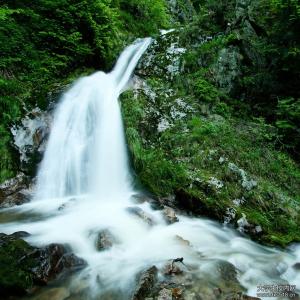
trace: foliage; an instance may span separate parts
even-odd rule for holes
[[[1,161],[0,182],[13,175],[17,168],[17,160],[13,156],[14,151],[11,146],[11,134],[9,129],[11,125],[19,120],[24,113],[23,108],[29,109],[36,105],[44,109],[47,104],[47,95],[49,91],[54,91],[64,82],[75,73],[83,73],[85,69],[106,69],[110,68],[114,60],[125,43],[129,42],[133,38],[153,34],[168,25],[168,16],[164,0],[125,1],[121,0],[37,0],[26,2],[19,0],[5,0],[0,7],[0,116],[0,126],[1,140],[0,149]]]
[[[251,117],[263,117],[267,122],[280,128],[280,135],[277,146],[288,150],[296,159],[300,160],[299,151],[300,135],[295,126],[293,130],[284,129],[283,126],[291,125],[288,114],[279,112],[278,99],[288,99],[293,98],[295,103],[299,101],[300,71],[300,40],[299,36],[300,20],[300,8],[299,1],[293,0],[286,1],[282,0],[244,1],[244,3],[231,0],[216,1],[212,0],[198,1],[193,1],[197,11],[197,15],[194,20],[183,33],[187,45],[193,45],[186,55],[188,71],[195,72],[197,67],[206,67],[205,78],[214,83],[214,68],[223,49],[230,49],[230,45],[234,46],[241,58],[238,68],[238,76],[233,83],[228,96],[242,100],[241,106],[235,108],[239,113]],[[292,124],[300,122],[299,116],[293,116]],[[223,61],[223,67],[226,63],[233,65],[232,61]],[[204,37],[211,37],[207,42],[202,42]],[[198,38],[199,42],[194,46]]]

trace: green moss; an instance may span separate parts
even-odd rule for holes
[[[30,270],[34,265],[32,260],[25,256],[33,250],[31,246],[24,241],[20,239],[10,238],[8,236],[4,238],[1,236],[0,255],[0,289],[4,295],[8,292],[15,294],[21,294],[25,293],[25,290],[33,286],[33,279],[32,274]]]
[[[183,99],[194,108],[181,119],[172,119],[170,112],[176,104],[176,99],[180,98],[184,92],[180,83],[175,78],[171,83],[174,94],[166,97],[165,91],[169,89],[169,84],[163,88],[164,82],[153,77],[147,83],[156,95],[155,101],[151,100],[142,92],[135,98],[131,92],[124,94],[122,102],[122,106],[128,143],[134,167],[140,181],[149,191],[158,196],[166,196],[170,194],[175,194],[179,206],[198,214],[215,218],[223,222],[228,208],[234,208],[236,212],[236,218],[234,222],[244,214],[252,225],[262,227],[263,232],[253,237],[264,243],[285,246],[293,241],[300,241],[300,233],[298,229],[300,225],[298,214],[300,207],[300,168],[287,154],[276,150],[273,142],[276,129],[268,124],[261,118],[252,120],[242,120],[234,116],[231,106],[219,99],[226,99],[217,90],[206,81],[202,80],[194,83],[201,86],[199,90],[194,89],[185,91],[191,95]],[[243,176],[229,168],[229,163],[233,163],[240,169],[245,170],[247,181],[254,180],[257,184],[248,190],[242,184]],[[167,118],[171,125],[161,132],[156,129],[161,118]],[[238,206],[234,203],[234,199],[244,199],[242,204]],[[214,180],[218,180],[222,183],[220,188],[214,184]],[[203,106],[209,103],[203,114]]]

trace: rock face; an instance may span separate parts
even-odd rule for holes
[[[9,235],[0,233],[0,295],[20,295],[24,294],[35,285],[44,285],[58,276],[64,273],[82,268],[86,265],[84,261],[73,254],[63,245],[56,244],[52,244],[42,248],[33,247],[23,240],[28,234],[24,232],[19,232]]]
[[[159,292],[157,300],[171,300],[173,299],[172,295],[172,291],[168,289],[165,288],[163,289]]]
[[[140,277],[139,277],[137,286],[132,298],[132,300],[144,300],[146,297],[151,296],[152,292],[153,294],[153,289],[157,281],[157,276],[158,270],[156,266],[152,266],[152,267],[141,273]]]
[[[110,230],[102,230],[97,234],[96,243],[96,249],[99,251],[106,250],[112,247],[115,242],[116,242],[114,237],[113,236],[109,231]]]
[[[300,224],[295,212],[300,209],[297,196],[293,191],[299,189],[299,181],[290,171],[288,165],[280,159],[281,155],[277,150],[270,147],[266,138],[270,134],[265,125],[241,118],[234,113],[235,107],[231,102],[243,101],[243,97],[234,98],[235,93],[239,90],[246,63],[262,64],[256,50],[249,43],[249,37],[258,36],[258,30],[253,23],[256,14],[255,7],[258,1],[230,2],[231,8],[226,7],[233,21],[228,24],[224,23],[227,32],[216,35],[200,28],[198,23],[183,26],[174,30],[166,31],[155,39],[143,56],[135,72],[133,83],[133,90],[122,94],[121,102],[127,140],[135,170],[142,185],[164,206],[183,210],[190,215],[203,215],[240,228],[238,221],[245,215],[250,227],[246,226],[243,232],[263,242],[285,245],[300,238],[296,229]],[[279,162],[283,176],[275,175],[276,179],[270,179],[272,161]],[[289,224],[293,237],[284,234],[287,225],[283,218],[290,220]],[[176,220],[169,216],[165,218],[169,224]],[[217,12],[211,6],[212,14],[222,14],[221,10]],[[278,219],[282,219],[280,228],[275,224]],[[283,180],[284,176],[288,176],[290,184]],[[181,1],[169,1],[176,6]],[[287,209],[284,203],[288,203],[293,209]],[[243,199],[237,205],[235,199]],[[281,216],[280,211],[284,212],[285,217]],[[297,164],[292,165],[298,170]],[[277,207],[276,211],[271,207]]]
[[[167,223],[170,224],[174,224],[172,223],[178,222],[178,218],[177,217],[174,209],[169,207],[165,206],[163,212],[164,217]]]
[[[15,125],[11,130],[14,140],[14,145],[19,152],[20,156],[21,170],[27,172],[31,174],[34,172],[37,165],[40,161],[43,153],[45,151],[46,143],[47,138],[50,132],[50,128],[52,120],[51,113],[42,111],[38,108],[36,108],[26,114],[26,116],[21,120],[21,125]]]
[[[37,261],[37,266],[31,270],[35,276],[35,280],[43,284],[47,284],[51,280],[55,278],[60,274],[64,272],[83,268],[86,264],[84,260],[75,256],[74,254],[69,252],[69,251],[64,245],[56,244],[51,244],[43,248],[36,250],[36,253],[31,253],[32,257],[36,257]]]
[[[194,270],[194,266],[190,265],[185,265],[183,257],[167,261],[163,266],[158,269],[154,266],[140,274],[135,293],[132,299],[163,300],[199,300],[204,299],[235,300],[257,299],[248,296],[243,293],[243,288],[239,283],[237,279],[237,271],[233,265],[225,261],[217,260],[211,263],[211,274],[203,274],[199,277]],[[156,277],[157,271],[160,276]]]
[[[30,179],[22,173],[19,173],[16,177],[8,180],[4,182],[0,185],[0,208],[9,207],[16,205],[20,205],[29,201],[31,197],[33,185],[33,183],[30,183]]]
[[[139,207],[135,206],[133,207],[128,207],[127,210],[129,213],[139,218],[149,225],[151,226],[155,223],[154,222],[150,216]]]

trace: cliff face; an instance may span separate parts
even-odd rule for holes
[[[275,74],[265,74],[272,59],[257,45],[266,41],[271,36],[263,32],[269,27],[260,24],[263,20],[258,11],[259,3],[254,1],[250,2],[237,1],[229,13],[227,8],[222,14],[212,7],[207,10],[214,18],[220,17],[220,25],[216,24],[209,29],[207,23],[209,18],[201,12],[194,15],[194,20],[178,29],[165,32],[155,39],[139,65],[134,82],[134,89],[121,97],[127,138],[134,168],[138,179],[143,186],[162,202],[167,202],[193,213],[215,218],[227,224],[231,224],[256,239],[266,243],[275,243],[283,246],[293,241],[299,241],[300,178],[299,165],[278,147],[278,140],[283,138],[278,118],[274,123],[274,111],[279,108],[269,99],[272,95],[265,84],[274,85],[278,79],[261,78]],[[278,93],[278,98],[282,97],[279,86],[272,93]],[[269,97],[262,101],[262,96]]]

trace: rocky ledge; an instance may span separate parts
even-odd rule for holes
[[[33,292],[34,287],[46,285],[50,281],[73,271],[84,268],[86,264],[84,260],[74,255],[67,246],[59,244],[51,244],[41,248],[35,247],[30,245],[23,239],[30,235],[25,232],[17,232],[10,235],[0,233],[0,294],[2,297],[14,295],[22,295]]]

